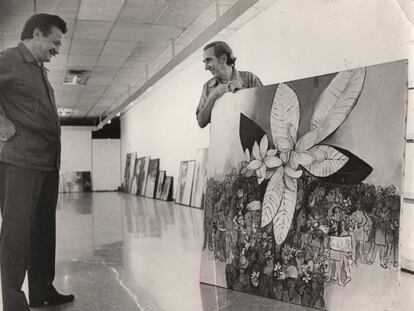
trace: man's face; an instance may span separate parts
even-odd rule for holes
[[[48,35],[44,36],[39,29],[34,30],[35,47],[34,52],[35,56],[39,62],[50,62],[51,58],[59,53],[60,46],[62,45],[62,41],[63,35],[62,31],[58,28],[52,25],[51,31]]]
[[[219,78],[224,78],[225,76],[226,70],[226,60],[224,55],[220,56],[222,57],[217,58],[214,51],[214,47],[212,47],[205,50],[204,49],[203,61],[205,64],[205,70],[207,70],[211,72],[214,77]]]

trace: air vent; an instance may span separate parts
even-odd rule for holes
[[[70,69],[66,71],[66,72],[63,84],[66,85],[85,85],[88,79],[90,72],[90,70],[78,70]]]

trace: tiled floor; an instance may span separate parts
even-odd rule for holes
[[[202,232],[202,211],[184,206],[118,193],[94,193],[92,194],[62,194],[59,201],[58,216],[57,274],[55,284],[61,291],[75,294],[76,298],[74,303],[58,307],[43,308],[43,310],[94,311],[216,311],[220,310],[229,311],[266,311],[275,310],[297,311],[310,310],[301,307],[255,296],[248,295],[208,285],[199,285],[199,278]],[[374,310],[381,311],[405,311],[414,310],[414,275],[400,273],[398,288],[389,291],[395,294],[391,308],[373,300]],[[339,310],[350,311],[345,303]]]

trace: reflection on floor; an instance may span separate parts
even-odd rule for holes
[[[203,211],[172,203],[159,201],[117,193],[100,193],[84,194],[61,194],[58,207],[57,258],[57,272],[55,284],[62,292],[75,293],[76,299],[74,303],[58,307],[51,307],[36,310],[99,311],[219,311],[246,311],[261,310],[298,311],[311,310],[305,308],[255,296],[248,295],[208,285],[199,285],[199,276],[202,233],[202,219]],[[414,289],[414,275],[402,273],[399,278],[399,290],[385,292],[393,302],[385,306],[375,301],[377,311],[414,310],[414,299],[412,293]],[[340,310],[349,311],[345,302]],[[24,289],[27,293],[27,283]]]

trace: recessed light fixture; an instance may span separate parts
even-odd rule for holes
[[[82,70],[68,69],[65,74],[63,85],[84,85],[87,83],[88,77],[89,79],[90,70]]]
[[[56,110],[58,111],[58,115],[61,117],[66,117],[71,115],[73,111],[73,109],[71,108],[60,107]]]

